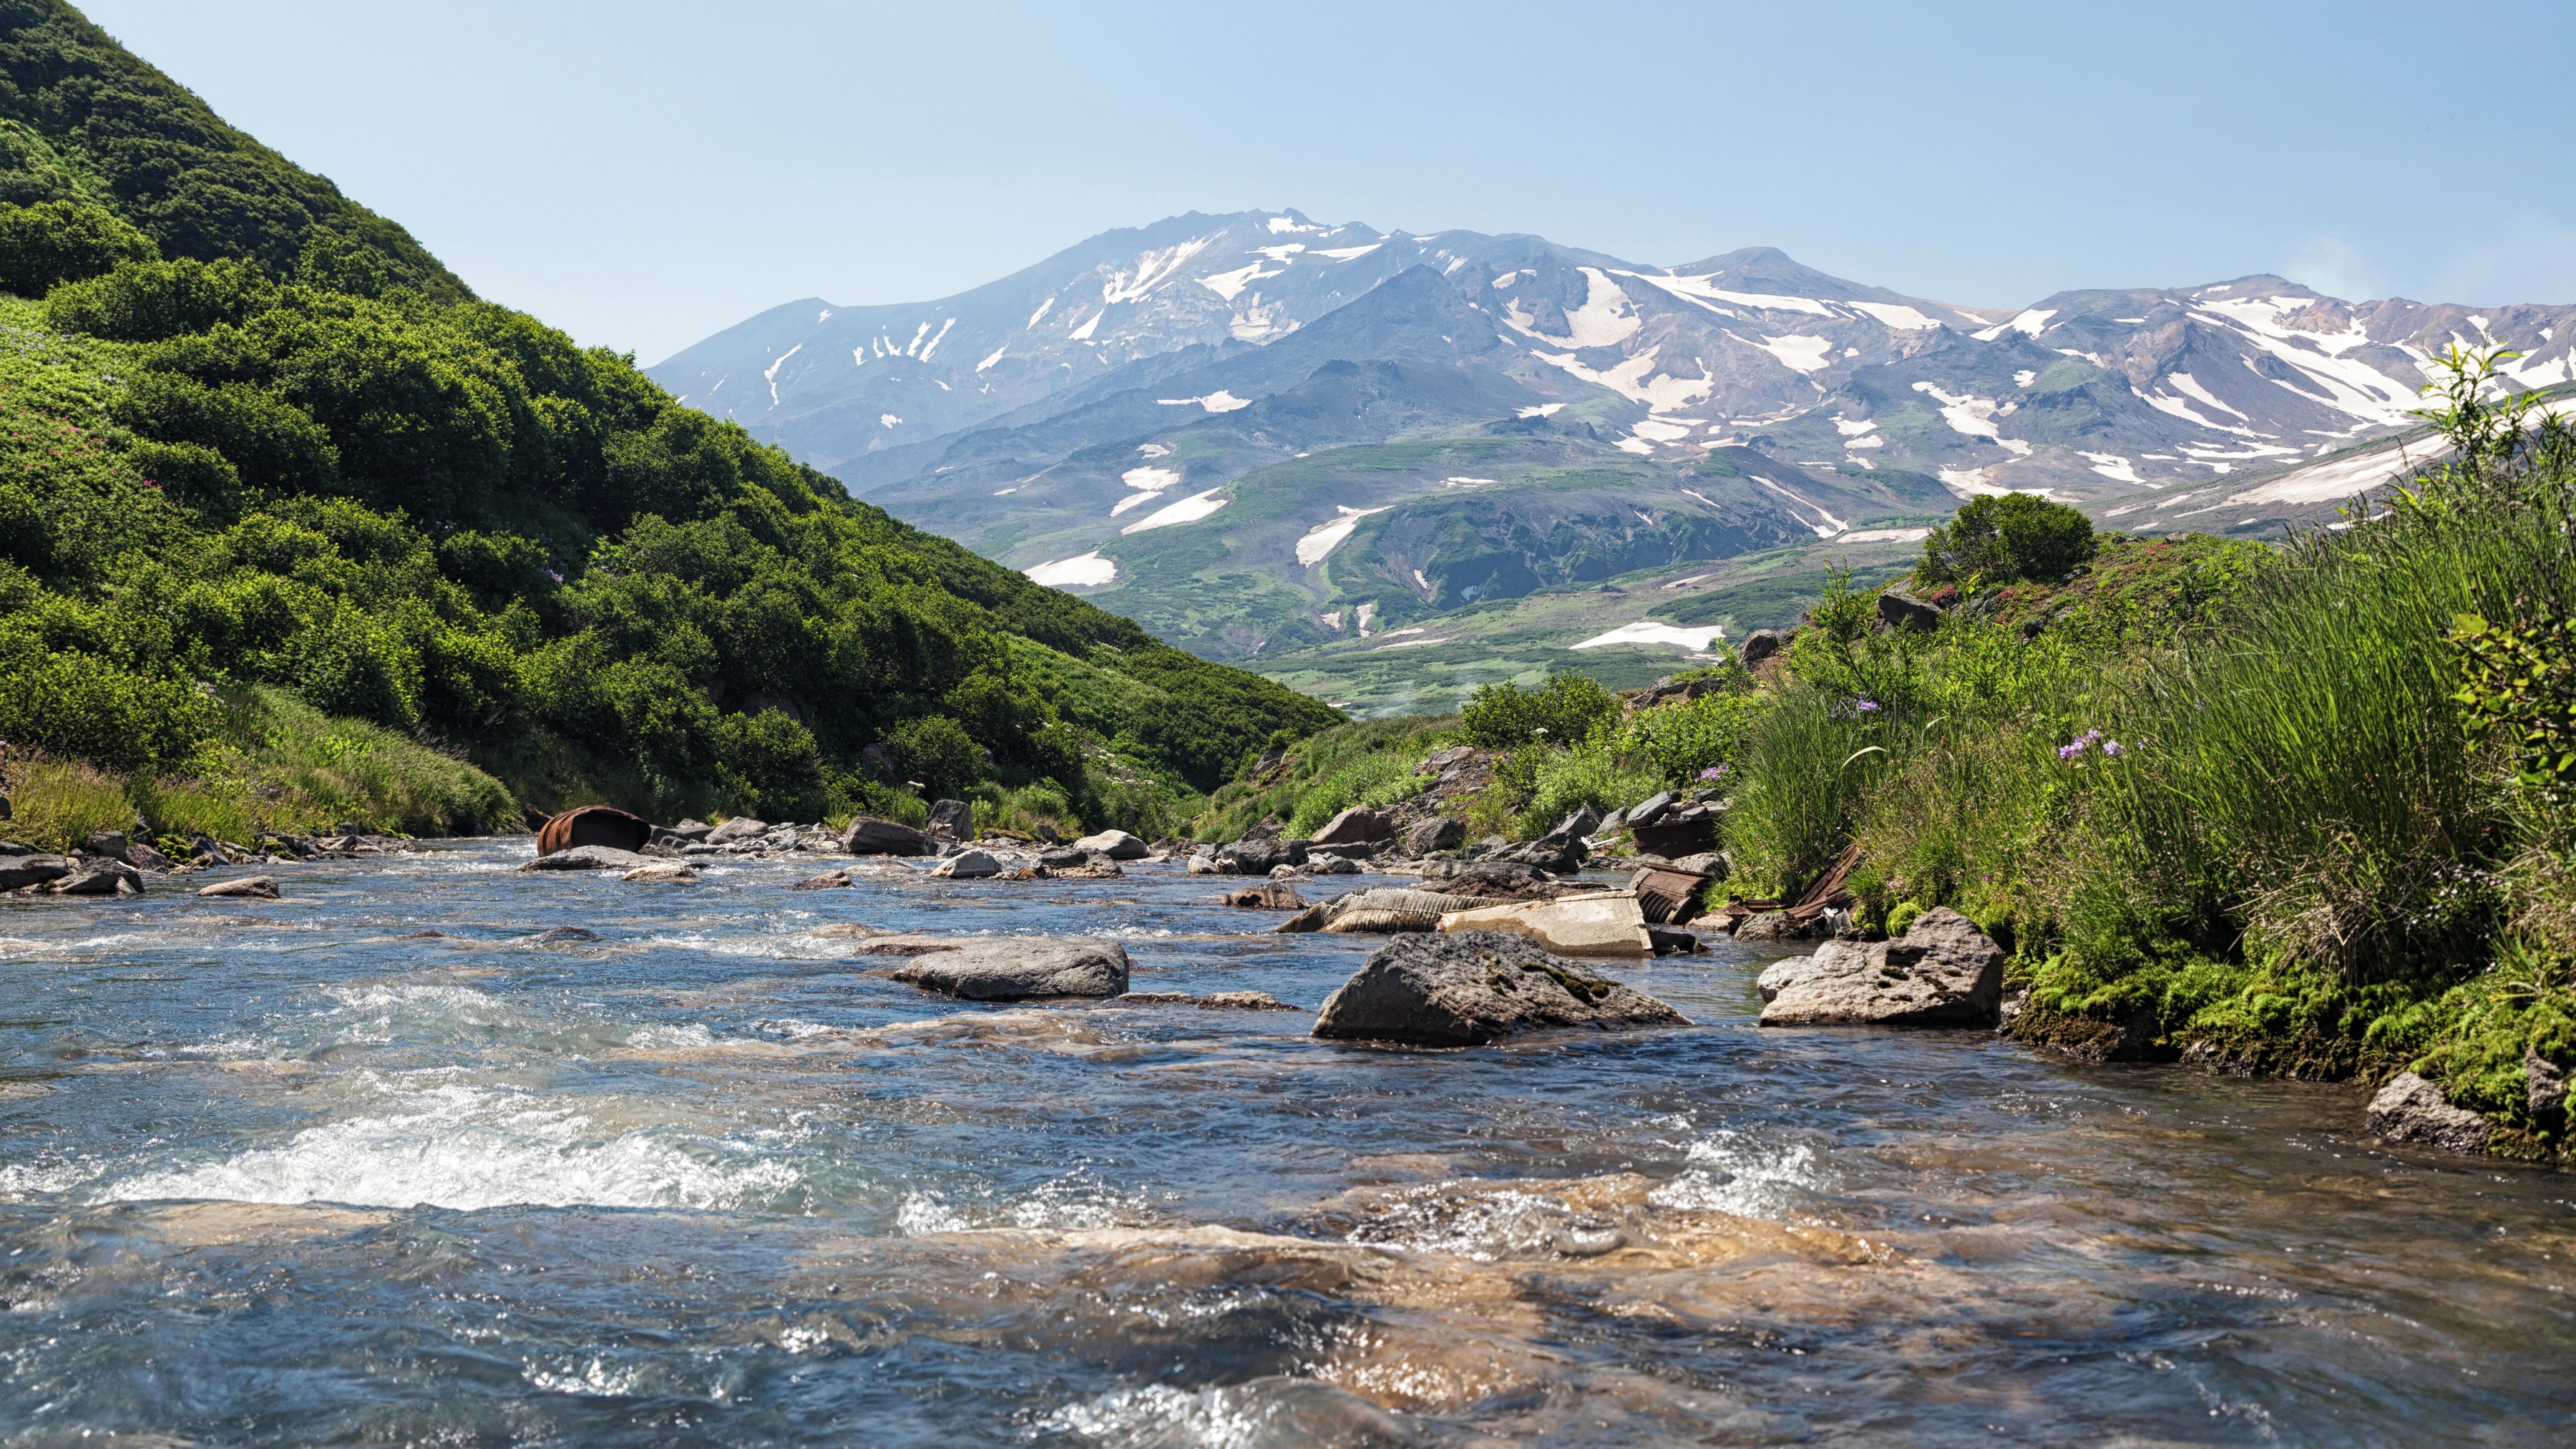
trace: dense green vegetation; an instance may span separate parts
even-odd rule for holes
[[[677,405],[631,363],[473,296],[405,234],[236,132],[61,4],[0,3],[0,279],[25,297],[0,302],[0,741],[141,782],[220,777],[244,701],[261,688],[473,762],[535,807],[602,798],[658,815],[729,810],[808,818],[865,809],[903,813],[920,793],[1041,791],[1047,814],[1073,822],[1150,824],[1168,797],[1214,788],[1277,731],[1305,735],[1336,718],[1320,703],[1161,645],[1130,623],[901,524],[732,426]],[[402,818],[462,825],[491,813],[460,796],[452,808]]]
[[[1893,930],[1935,904],[1965,911],[2011,948],[2010,983],[2029,992],[2017,1034],[2087,1054],[2322,1076],[2382,1078],[2411,1067],[2496,1123],[2496,1151],[2566,1157],[2569,1123],[2528,1105],[2527,1061],[2576,1065],[2576,505],[2576,438],[2492,398],[2494,356],[2457,356],[2432,418],[2457,446],[2456,460],[2398,492],[2382,511],[2272,547],[2206,537],[2096,537],[2078,512],[2032,498],[1973,501],[1928,541],[1912,587],[1952,603],[1934,630],[1879,624],[1875,593],[1834,575],[1777,663],[1719,670],[1699,698],[1625,713],[1579,682],[1482,691],[1462,722],[1376,721],[1367,740],[1346,730],[1330,764],[1311,769],[1294,753],[1258,804],[1285,819],[1311,816],[1296,787],[1364,773],[1399,779],[1431,748],[1465,739],[1499,751],[1492,786],[1468,805],[1470,829],[1530,837],[1582,802],[1611,809],[1669,784],[1714,783],[1727,792],[1728,894],[1795,896],[1853,852],[1849,883],[1863,924]],[[1365,767],[1351,747],[1372,743],[1392,758]]]

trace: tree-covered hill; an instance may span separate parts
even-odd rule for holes
[[[473,295],[406,233],[238,132],[64,4],[0,2],[0,284],[20,299],[0,303],[0,738],[22,751],[165,778],[213,771],[247,701],[278,690],[473,759],[537,806],[598,797],[654,811],[730,809],[810,816],[976,786],[1047,789],[1070,816],[1133,815],[1142,781],[1209,789],[1276,732],[1319,729],[1333,712],[1278,685],[1165,648],[1133,624],[908,527],[734,427],[677,404],[631,363]],[[1060,710],[1040,680],[1116,677]]]

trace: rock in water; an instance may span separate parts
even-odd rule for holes
[[[102,858],[82,862],[70,873],[52,882],[47,888],[51,893],[67,895],[135,895],[143,892],[143,877],[137,869],[121,860]]]
[[[892,978],[927,990],[968,1000],[1009,1001],[1048,997],[1115,997],[1127,991],[1130,964],[1124,948],[1112,941],[1089,938],[1005,938],[977,940],[927,952],[889,973]]]
[[[42,885],[60,879],[74,871],[74,862],[63,856],[30,853],[0,857],[0,891]]]
[[[226,881],[206,886],[193,893],[202,898],[238,897],[271,900],[280,899],[279,881],[273,876],[255,875]]]
[[[1360,844],[1392,839],[1395,833],[1392,822],[1379,811],[1363,806],[1353,806],[1339,812],[1310,838],[1313,844]]]
[[[978,849],[967,849],[944,860],[930,872],[936,878],[975,879],[991,877],[1000,873],[1002,867],[999,861],[989,853]]]
[[[2492,1126],[2479,1114],[2450,1104],[2438,1087],[2412,1071],[2401,1074],[2382,1087],[2367,1106],[2366,1123],[2369,1131],[2385,1140],[2417,1142],[2455,1153],[2481,1155],[2487,1151]]]
[[[1690,1024],[1669,1006],[1542,950],[1527,938],[1492,931],[1398,937],[1371,955],[1362,969],[1324,1001],[1312,1032],[1316,1038],[1383,1041],[1426,1046],[1471,1046],[1530,1031],[1566,1028],[1606,1029]]]
[[[1541,901],[1511,903],[1447,913],[1439,919],[1437,929],[1444,933],[1501,931],[1529,937],[1547,951],[1566,956],[1644,957],[1655,953],[1637,897],[1623,893],[1604,893]]]
[[[1817,932],[1814,923],[1800,921],[1784,910],[1772,910],[1758,913],[1744,919],[1733,933],[1738,940],[1756,942],[1791,941],[1810,939]]]
[[[572,871],[613,869],[622,873],[658,863],[652,858],[636,852],[606,846],[583,845],[540,856],[519,866],[518,871]]]
[[[650,883],[694,883],[700,879],[694,867],[679,861],[663,861],[629,870],[620,876],[620,881]]]
[[[919,856],[933,853],[937,846],[925,833],[896,822],[873,818],[863,817],[854,821],[842,834],[839,844],[845,852],[856,855],[885,854],[901,856]]]
[[[1125,831],[1110,829],[1074,841],[1074,849],[1084,853],[1101,855],[1112,861],[1122,861],[1143,859],[1152,853],[1150,847],[1141,839]]]
[[[968,802],[954,799],[943,799],[933,803],[928,820],[928,833],[934,836],[961,841],[972,838],[974,832],[972,808]]]
[[[1994,1025],[2000,1012],[2004,952],[1966,917],[1943,906],[1920,916],[1901,938],[1873,945],[1841,941],[1825,942],[1813,956],[1780,961],[1762,973],[1758,983],[1766,1004],[1760,1016],[1761,1025],[1879,1024],[1886,1025]]]
[[[766,834],[769,828],[767,823],[748,817],[736,817],[714,827],[704,838],[703,843],[721,845],[757,838]]]
[[[1262,885],[1224,893],[1219,898],[1221,903],[1230,907],[1279,910],[1305,910],[1309,905],[1291,884],[1275,880]]]
[[[1416,823],[1405,829],[1400,839],[1401,848],[1408,854],[1418,857],[1442,850],[1455,850],[1465,842],[1466,830],[1463,820],[1450,816],[1437,816]]]

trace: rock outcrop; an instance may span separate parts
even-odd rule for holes
[[[1547,952],[1525,937],[1489,931],[1398,937],[1372,954],[1365,966],[1325,1000],[1312,1031],[1316,1037],[1442,1047],[1472,1046],[1532,1031],[1569,1028],[1606,1029],[1690,1024],[1671,1007]]]
[[[1876,944],[1836,941],[1824,943],[1813,956],[1780,961],[1762,973],[1758,984],[1765,1003],[1759,1022],[1764,1026],[1851,1024],[1940,1026],[1996,1024],[2001,1002],[2004,952],[1967,918],[1943,906],[1921,915],[1901,938]]]
[[[977,1001],[1010,1001],[1054,997],[1116,997],[1128,989],[1129,959],[1117,942],[1092,938],[985,938],[951,945],[922,954],[889,973],[892,978],[940,994]]]
[[[2411,1070],[2392,1079],[2375,1094],[2366,1110],[2366,1126],[2371,1133],[2386,1140],[2413,1142],[2460,1154],[2485,1154],[2490,1140],[2492,1125],[2479,1114],[2451,1104],[2436,1085]]]

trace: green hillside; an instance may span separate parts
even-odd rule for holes
[[[273,692],[489,771],[529,806],[602,798],[658,814],[732,809],[804,817],[863,808],[904,812],[919,792],[1036,790],[1068,817],[1143,819],[1160,792],[1209,789],[1276,732],[1310,733],[1336,716],[1282,686],[1166,648],[1134,625],[852,501],[838,483],[673,400],[620,356],[478,299],[405,232],[238,132],[66,6],[0,3],[0,286],[16,296],[0,305],[0,736],[20,754],[153,780],[217,778],[259,795],[240,712]],[[1066,719],[1039,680],[1115,677]]]

